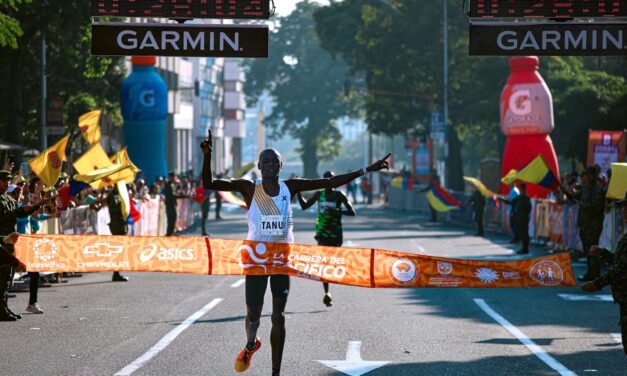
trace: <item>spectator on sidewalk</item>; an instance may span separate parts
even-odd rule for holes
[[[485,202],[485,198],[477,188],[469,200],[468,205],[473,204],[475,220],[477,224],[477,236],[484,237],[484,220]]]
[[[612,293],[615,303],[619,304],[620,316],[619,325],[621,326],[622,342],[625,355],[627,355],[627,232],[625,232],[619,241],[615,255],[608,250],[595,245],[590,248],[589,254],[594,256],[603,258],[611,265],[608,271],[604,274],[591,281],[586,282],[581,285],[582,289],[588,292],[600,291],[604,286],[611,285]],[[627,194],[624,199],[617,202],[617,206],[622,208],[623,222],[627,224]]]
[[[177,214],[177,200],[180,198],[186,198],[187,196],[179,194],[177,184],[178,182],[174,171],[169,172],[169,180],[165,184],[164,190],[166,211],[167,223],[167,229],[166,236],[172,236],[174,233],[176,228]]]

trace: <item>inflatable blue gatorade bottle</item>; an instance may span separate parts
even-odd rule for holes
[[[142,171],[147,184],[152,184],[158,176],[167,176],[166,149],[166,127],[168,103],[167,94],[167,88],[165,80],[155,71],[156,57],[132,57],[133,70],[123,83],[121,91],[121,105],[124,122],[124,137],[130,158]]]

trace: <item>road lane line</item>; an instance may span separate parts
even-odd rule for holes
[[[115,374],[114,376],[128,376],[140,368],[168,346],[174,339],[192,324],[224,300],[223,298],[216,298],[186,319],[180,324],[172,330],[150,349],[144,354]]]
[[[622,337],[621,333],[611,333],[611,335],[616,342],[620,344],[622,344]]]
[[[586,295],[582,294],[558,294],[559,297],[565,300],[572,301],[593,301],[612,302],[613,300],[612,295],[606,295],[590,294]]]
[[[519,340],[523,344],[535,355],[546,364],[563,376],[576,376],[576,374],[568,369],[553,357],[547,353],[520,330],[495,311],[482,299],[477,299],[473,299],[478,306],[487,314]]]
[[[235,288],[239,287],[240,286],[245,283],[245,279],[239,279],[239,280],[233,283],[230,287]]]

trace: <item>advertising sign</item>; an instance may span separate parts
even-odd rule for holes
[[[559,23],[549,22],[519,23],[482,22],[470,24],[470,32],[469,55],[504,55],[515,56],[538,55],[568,56],[627,55],[627,37],[626,33],[627,23],[608,23],[594,22],[590,23],[564,22]]]
[[[627,17],[627,2],[623,1],[609,0],[580,0],[576,1],[536,0],[470,0],[470,17],[489,18],[574,18]]]
[[[158,0],[91,0],[91,16],[124,17],[167,18],[202,18],[225,19],[268,19],[270,15],[270,0],[172,0],[168,1]]]
[[[268,27],[256,25],[187,25],[165,24],[111,23],[97,23],[92,25],[92,42],[91,49],[92,55],[176,56],[217,57],[268,57]]]
[[[590,166],[597,164],[601,167],[601,172],[606,173],[610,168],[612,163],[623,162],[625,157],[625,131],[611,131],[589,130],[588,145],[588,154],[587,165]]]

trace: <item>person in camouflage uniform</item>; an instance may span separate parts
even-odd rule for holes
[[[7,192],[8,187],[11,180],[11,172],[4,170],[0,170],[0,237],[4,237],[15,232],[16,228],[16,218],[27,217],[51,200],[51,198],[47,198],[32,205],[18,206],[18,204]],[[14,272],[14,267],[18,266],[19,262],[15,258],[13,244],[5,244],[1,245],[0,252],[0,321],[15,321],[22,316],[14,313],[8,307],[8,292]]]
[[[621,326],[622,340],[625,355],[627,355],[627,232],[625,232],[619,241],[615,254],[613,254],[606,249],[601,248],[597,246],[592,246],[589,253],[598,257],[601,257],[611,265],[608,271],[603,275],[591,281],[589,281],[581,285],[582,289],[588,292],[592,292],[597,291],[608,285],[611,285],[612,293],[615,303],[619,304],[620,310],[620,318],[619,325]],[[617,206],[622,206],[623,220],[627,224],[627,195],[624,200],[618,201]]]
[[[582,189],[574,196],[579,206],[578,219],[579,235],[583,246],[583,250],[587,257],[587,273],[578,279],[590,282],[599,276],[601,267],[601,262],[600,258],[589,254],[589,250],[593,245],[598,244],[603,227],[605,203],[605,194],[603,189],[598,182],[596,168],[592,167],[588,167],[585,171],[582,177]]]
[[[328,188],[323,191],[317,191],[306,201],[299,192],[297,196],[302,209],[305,210],[312,206],[314,203],[318,202],[318,215],[316,223],[316,233],[315,238],[319,245],[341,247],[343,242],[343,232],[341,220],[342,215],[355,216],[355,211],[347,197],[343,192],[332,188]],[[325,293],[323,299],[323,303],[328,307],[332,306],[332,298],[329,292],[329,284],[323,281],[323,286]],[[327,179],[332,178],[335,174],[331,171],[326,171],[322,176]],[[346,210],[341,209],[343,204]]]

